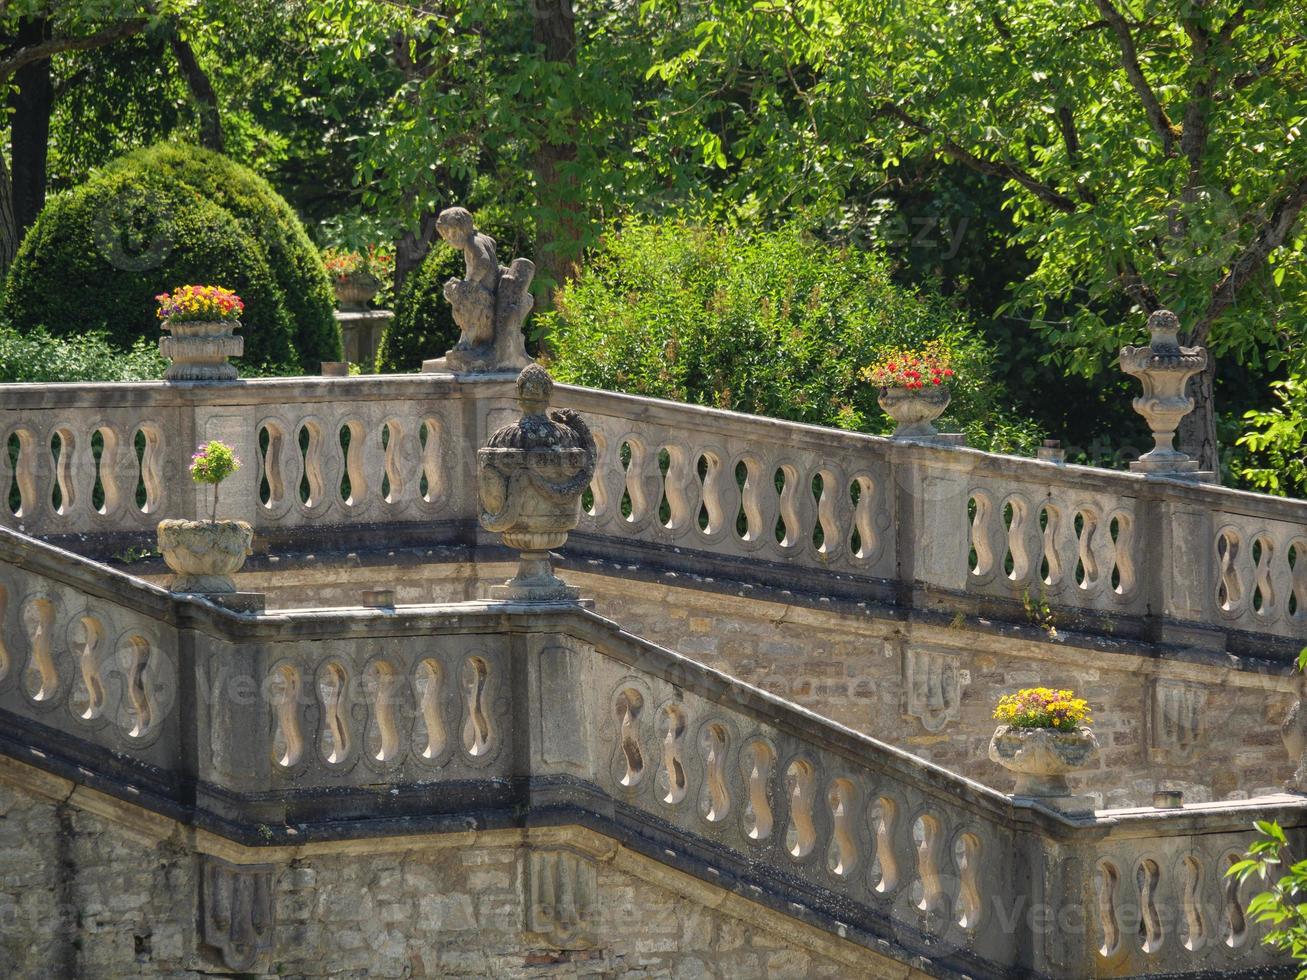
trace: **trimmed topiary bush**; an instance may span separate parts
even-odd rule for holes
[[[377,359],[377,370],[386,374],[419,371],[423,359],[440,357],[458,341],[460,330],[453,320],[452,308],[443,295],[443,283],[452,277],[461,277],[464,271],[462,255],[443,241],[434,245],[420,267],[408,275],[397,298],[394,319],[383,337]]]
[[[157,147],[119,160],[81,186],[51,199],[24,239],[6,282],[5,310],[14,328],[25,335],[41,328],[56,336],[102,332],[113,345],[126,351],[141,337],[151,342],[159,336],[154,296],[188,282],[213,282],[233,290],[244,299],[245,363],[253,373],[313,371],[322,359],[339,359],[340,341],[331,312],[330,288],[319,258],[283,200],[250,171],[207,151],[181,147]],[[295,321],[296,308],[308,320]],[[317,300],[303,298],[317,290]],[[297,334],[307,346],[299,349]]]
[[[262,244],[272,278],[281,290],[292,327],[292,340],[304,369],[317,373],[321,362],[341,359],[340,331],[334,317],[334,292],[319,253],[292,208],[261,176],[225,156],[193,146],[165,143],[129,154],[109,165],[109,171],[145,171],[193,188],[209,200],[231,213],[248,233]]]
[[[657,224],[635,222],[609,234],[578,277],[555,295],[556,310],[539,316],[551,350],[549,367],[557,380],[853,430],[886,433],[894,428],[877,403],[879,389],[860,377],[862,369],[893,348],[917,347],[937,339],[958,373],[943,428],[966,431],[973,446],[1033,452],[1041,433],[1005,406],[1003,388],[995,379],[994,352],[959,312],[937,296],[920,293],[893,283],[890,262],[883,254],[825,244],[794,229],[753,233],[674,222]]]

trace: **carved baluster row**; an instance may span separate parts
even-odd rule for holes
[[[759,860],[776,862],[780,871],[803,874],[816,884],[917,918],[917,927],[934,935],[950,934],[972,943],[989,915],[987,882],[1000,873],[1001,850],[983,823],[925,802],[918,794],[893,786],[871,774],[796,745],[785,750],[750,723],[709,708],[697,712],[695,701],[672,696],[657,706],[647,682],[630,679],[615,688],[607,716],[615,744],[607,768],[611,792],[695,833],[711,835]]]
[[[740,554],[760,553],[774,558],[865,566],[881,556],[883,531],[889,524],[886,487],[869,469],[848,471],[843,466],[785,446],[753,445],[731,453],[709,436],[696,441],[693,433],[664,430],[652,426],[631,428],[629,421],[598,416],[592,420],[598,453],[595,477],[583,501],[583,526],[660,541],[665,540]]]
[[[164,427],[156,421],[141,421],[119,412],[86,421],[61,419],[45,424],[29,420],[0,430],[0,521],[38,533],[81,530],[103,526],[121,526],[121,522],[146,526],[163,505]]]
[[[8,692],[12,710],[39,711],[45,722],[58,724],[62,714],[89,732],[103,730],[128,748],[152,742],[173,702],[177,688],[174,663],[168,659],[150,627],[131,625],[118,631],[113,625],[119,614],[109,608],[98,609],[79,598],[72,601],[34,581],[25,588],[15,583],[0,584],[0,691]]]
[[[310,670],[293,659],[279,660],[269,671],[265,684],[272,725],[271,755],[276,768],[290,775],[319,764],[329,771],[349,771],[358,760],[375,769],[388,770],[412,758],[426,765],[445,766],[456,756],[475,763],[496,756],[506,736],[506,721],[496,707],[498,688],[506,681],[490,656],[474,653],[455,657],[424,657],[407,666],[396,658],[376,657],[359,669],[342,657],[330,657]]]
[[[1045,594],[1078,605],[1107,594],[1127,603],[1138,595],[1136,520],[1131,510],[1121,505],[1108,509],[1099,502],[1058,496],[1039,498],[1035,493],[977,486],[968,494],[968,517],[970,528],[969,578],[973,586],[1002,595]]]
[[[377,417],[377,412],[359,412],[368,406],[353,405],[329,415],[319,412],[301,417],[267,416],[257,424],[259,476],[258,492],[262,523],[306,523],[322,519],[341,520],[355,515],[371,520],[387,517],[414,517],[446,505],[452,481],[445,462],[449,436],[443,419],[437,414]]]
[[[1098,959],[1110,969],[1132,972],[1186,972],[1202,967],[1219,973],[1224,964],[1256,958],[1259,929],[1248,916],[1249,885],[1226,875],[1227,868],[1243,857],[1244,842],[1216,839],[1216,843],[1200,849],[1160,850],[1132,858],[1115,854],[1099,859],[1095,866],[1094,908],[1090,917],[1093,943]]]
[[[1214,604],[1221,615],[1254,628],[1301,631],[1307,623],[1307,537],[1291,528],[1268,526],[1259,527],[1245,521],[1225,523],[1217,530],[1214,543],[1215,575]]]

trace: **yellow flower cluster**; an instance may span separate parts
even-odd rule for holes
[[[1021,690],[1014,694],[1004,695],[999,701],[994,714],[995,719],[1017,728],[1051,728],[1064,731],[1073,731],[1082,724],[1091,724],[1092,719],[1087,702],[1069,689],[1031,688]]]

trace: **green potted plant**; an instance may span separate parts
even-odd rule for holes
[[[1068,689],[1029,688],[1001,697],[993,716],[1001,722],[990,741],[989,758],[1016,775],[1015,797],[1061,798],[1072,796],[1066,775],[1094,763],[1100,749],[1090,725],[1092,719],[1087,702]]]
[[[918,350],[900,349],[887,352],[877,363],[865,367],[862,372],[863,379],[880,388],[878,404],[896,423],[894,438],[919,438],[937,435],[938,431],[933,424],[948,407],[951,397],[948,385],[955,376],[948,351],[938,342],[930,342]]]
[[[251,550],[253,531],[248,522],[237,520],[218,520],[216,516],[220,484],[239,469],[241,464],[232,447],[220,441],[214,440],[198,447],[188,469],[194,482],[213,486],[213,501],[210,519],[197,521],[170,519],[161,521],[157,528],[159,550],[175,575],[170,590],[181,593],[228,594],[237,591],[231,575],[240,569]]]
[[[172,362],[165,373],[165,381],[231,381],[237,378],[236,368],[228,363],[227,358],[243,354],[243,338],[234,335],[244,309],[243,300],[231,290],[216,285],[185,285],[155,297],[158,303],[157,316],[162,322],[162,328],[172,335],[160,337],[160,352]]]

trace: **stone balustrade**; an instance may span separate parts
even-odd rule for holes
[[[8,754],[251,846],[459,829],[581,823],[660,860],[905,961],[927,955],[936,967],[976,976],[1094,976],[1250,973],[1276,961],[1246,913],[1249,893],[1223,875],[1249,842],[1253,817],[1281,820],[1298,850],[1307,836],[1307,816],[1295,796],[1172,809],[1108,811],[1077,819],[1027,805],[630,635],[579,606],[469,603],[389,609],[303,609],[269,614],[239,613],[194,598],[181,598],[14,531],[0,529],[0,738]]]
[[[592,424],[600,456],[570,553],[640,560],[732,579],[881,602],[1051,621],[1063,626],[1242,652],[1278,647],[1287,657],[1307,632],[1307,504],[1181,480],[989,454],[954,446],[907,442],[561,385],[555,402],[579,409]],[[270,541],[321,529],[328,545],[346,531],[365,544],[379,527],[402,526],[406,541],[477,542],[473,460],[488,433],[513,416],[511,381],[429,375],[273,380],[206,386],[144,384],[0,386],[0,487],[8,488],[0,522],[52,540],[143,537],[161,517],[191,517],[206,512],[206,489],[191,486],[184,470],[194,444],[214,437],[232,443],[247,465],[223,489],[220,511],[249,522]]]

